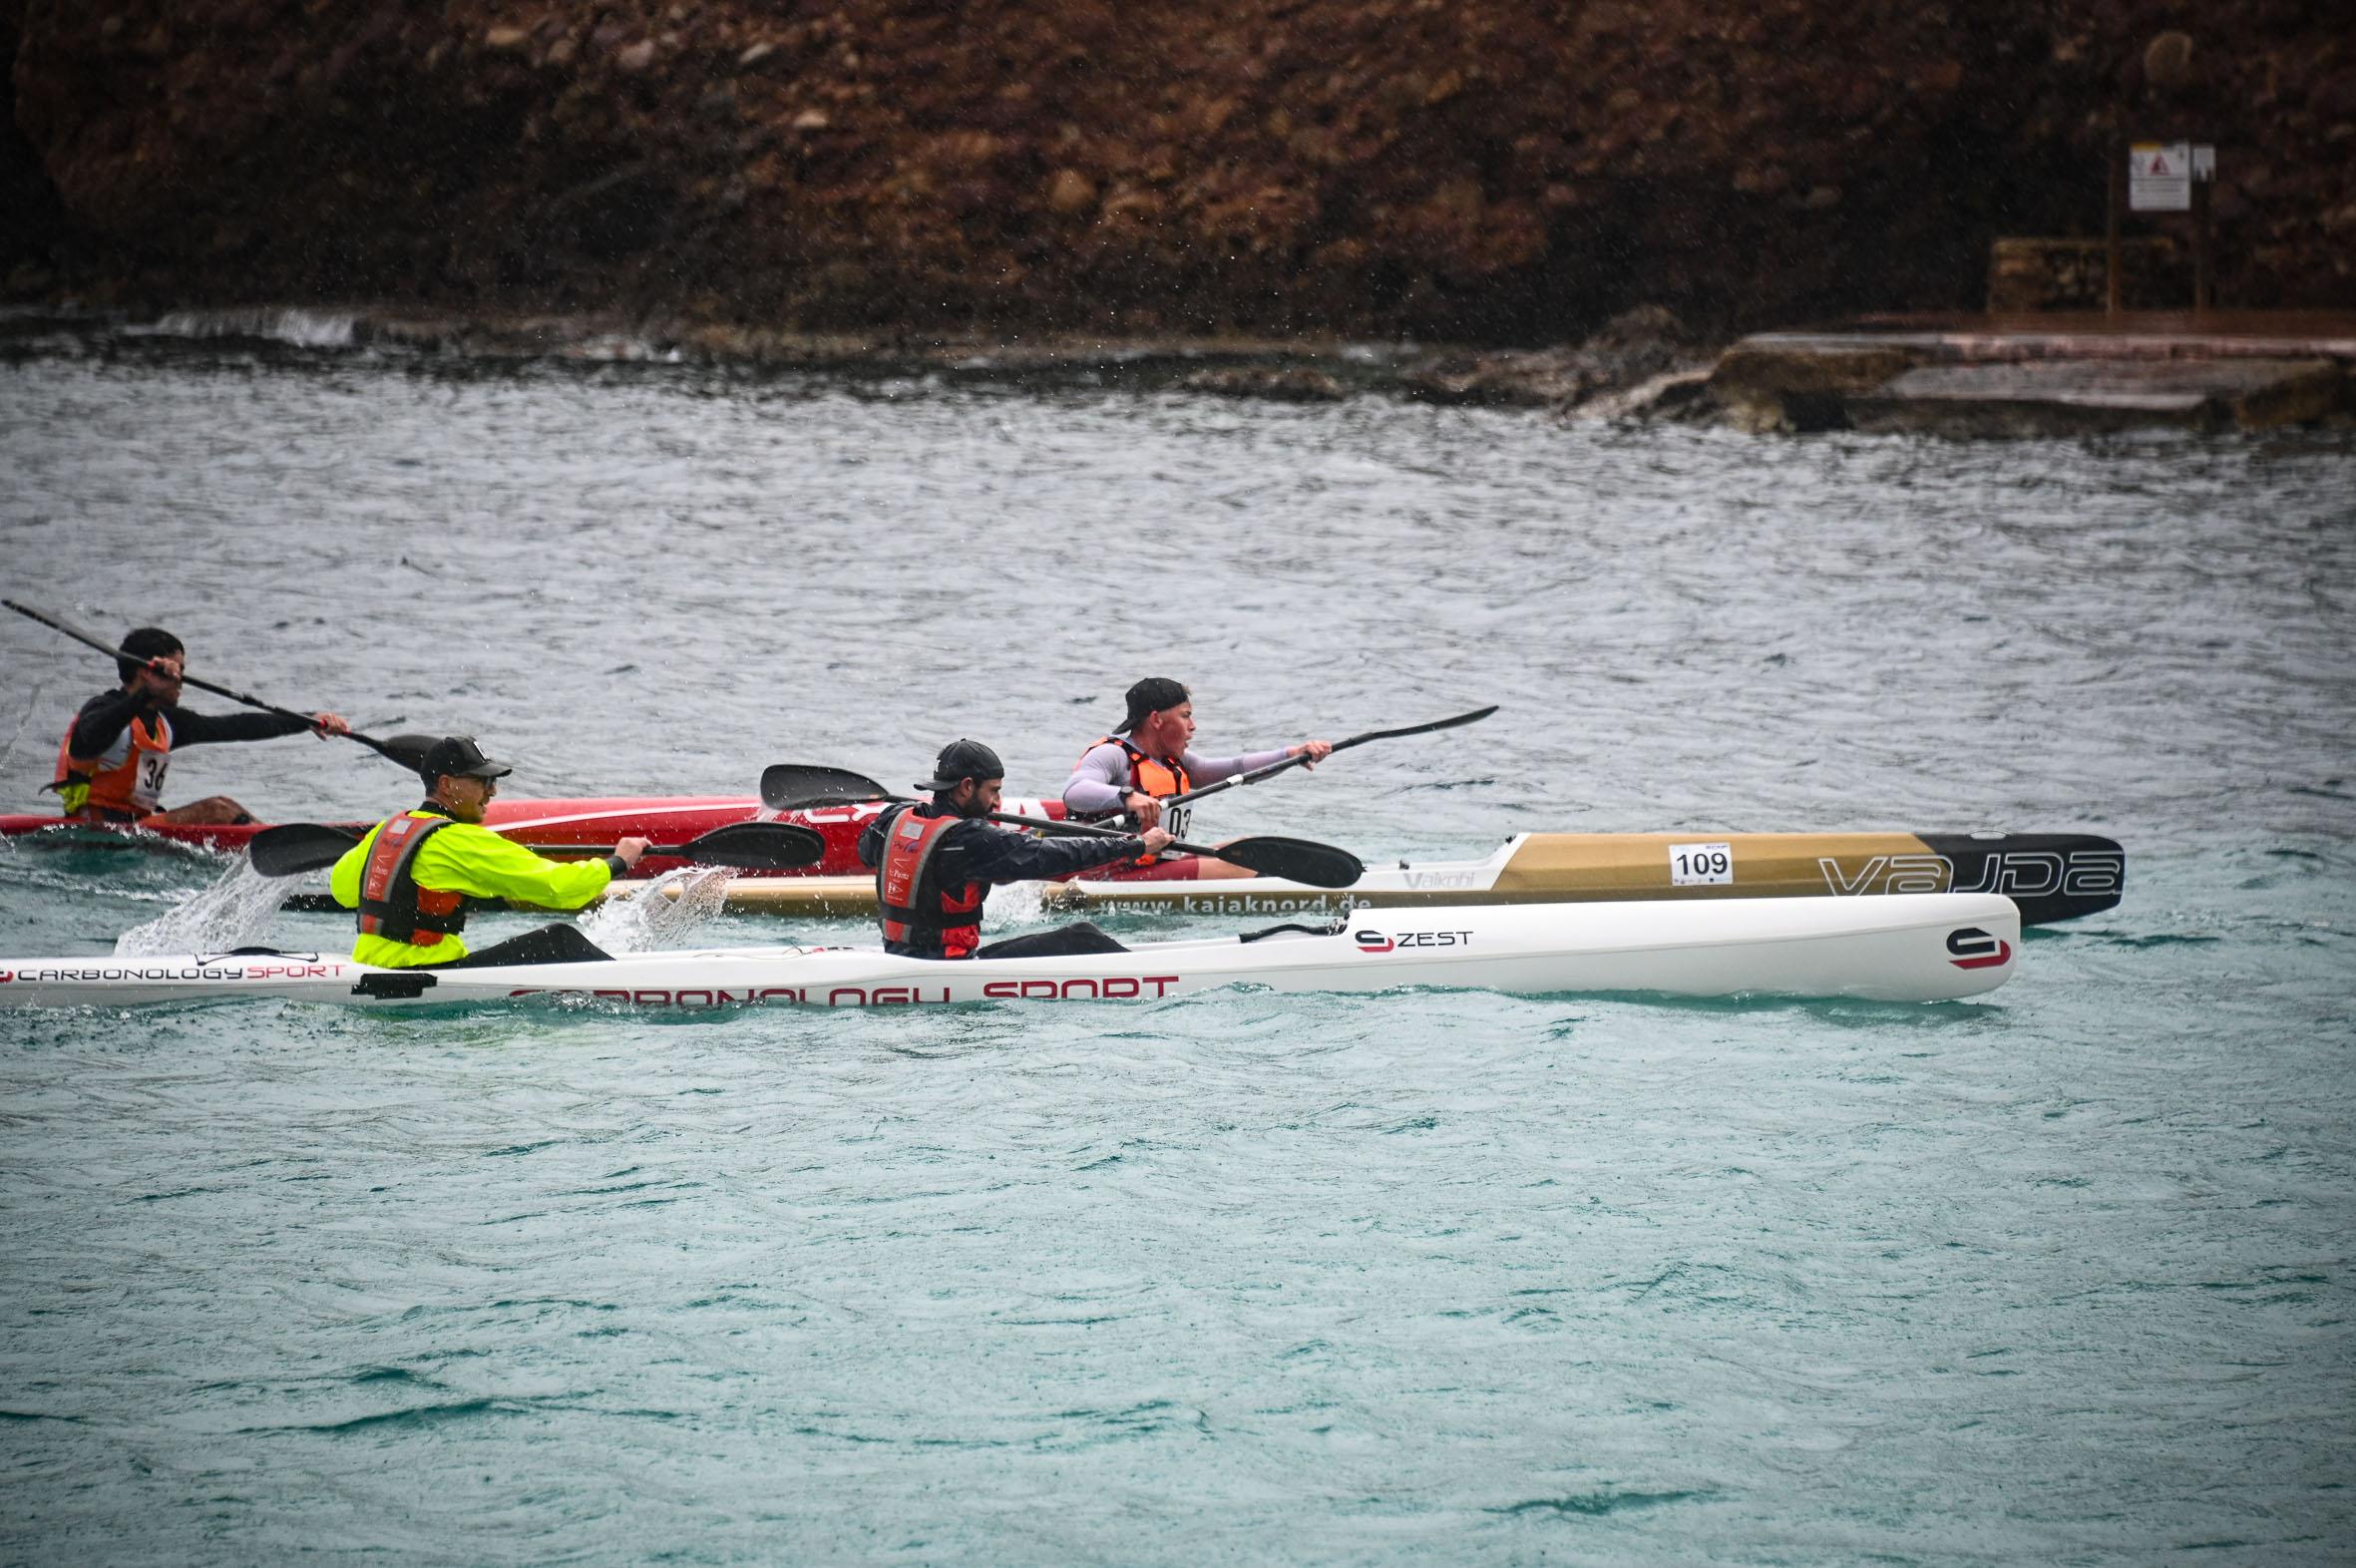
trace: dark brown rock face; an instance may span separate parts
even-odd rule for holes
[[[1637,302],[1660,301],[1705,331],[1853,310],[1978,304],[1994,235],[2101,232],[2101,151],[2113,129],[2219,143],[2220,301],[2244,306],[2356,303],[2356,46],[2336,5],[2240,0],[2228,37],[2173,0],[2000,0],[1968,7],[1894,0],[1197,0],[1170,6],[1063,0],[997,6],[917,0],[0,0],[0,49],[12,53],[14,138],[0,133],[0,267],[58,268],[130,300],[392,300],[459,308],[603,309],[817,329],[903,327],[913,331],[1319,332],[1528,343],[1565,340]]]

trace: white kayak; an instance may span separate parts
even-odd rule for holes
[[[1371,991],[1410,986],[1483,989],[1523,994],[1641,992],[1700,997],[1758,993],[1915,1001],[1957,998],[1991,990],[2013,976],[2021,937],[2013,901],[1994,894],[1933,894],[1901,899],[1822,898],[1725,902],[1475,906],[1357,913],[1330,926],[1283,926],[1238,936],[1142,944],[1124,952],[1073,957],[925,961],[858,947],[768,947],[673,952],[530,965],[384,970],[336,956],[261,952],[147,959],[106,957],[0,961],[0,1006],[98,1006],[257,997],[326,1001],[368,1007],[582,999],[664,1010],[787,1004],[854,1006],[1001,1001],[1151,1000],[1238,984],[1288,991]]]

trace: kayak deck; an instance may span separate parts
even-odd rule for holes
[[[609,855],[619,838],[636,836],[661,847],[682,844],[715,829],[744,822],[779,821],[810,827],[826,841],[816,873],[842,875],[860,871],[856,848],[861,833],[892,804],[878,800],[787,812],[773,812],[752,796],[677,796],[629,798],[493,799],[484,825],[556,859],[582,859]],[[36,847],[239,853],[272,824],[112,826],[72,823],[56,816],[0,815],[0,837]],[[1019,797],[1003,804],[1006,812],[1049,819],[1063,816],[1061,802]],[[691,864],[675,856],[647,855],[631,870],[633,880],[645,880]],[[328,823],[363,834],[374,822]],[[799,871],[764,874],[798,877]]]
[[[549,964],[383,971],[329,955],[268,953],[154,959],[100,958],[0,961],[0,1006],[116,1005],[273,996],[371,1007],[585,999],[667,1010],[786,1004],[838,1006],[1030,1000],[1153,1000],[1242,983],[1287,991],[1376,991],[1408,986],[1472,988],[1523,994],[1638,992],[1690,996],[1777,994],[1915,1001],[1966,997],[2001,985],[2015,971],[2020,919],[2011,901],[1994,894],[1940,894],[1900,900],[1815,899],[1469,906],[1359,914],[1324,927],[1284,926],[1253,934],[1145,944],[1114,954],[944,962],[896,957],[871,948],[800,947],[703,950]]]

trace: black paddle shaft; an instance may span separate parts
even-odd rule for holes
[[[1315,842],[1274,836],[1242,838],[1216,848],[1173,840],[1170,847],[1183,853],[1225,861],[1268,876],[1320,887],[1343,888],[1353,886],[1364,873],[1364,864],[1347,850]],[[1138,836],[1114,829],[1062,820],[1041,819],[993,812],[985,820],[1051,833],[1110,839],[1132,838]]]
[[[347,731],[343,737],[361,744],[412,772],[421,765],[425,752],[438,737],[402,735],[386,741],[355,731]],[[104,653],[145,665],[153,663],[149,657],[131,653],[59,618],[11,599],[0,598],[1,604]],[[256,709],[312,725],[312,716],[273,704],[236,690],[182,673],[183,683]]]
[[[780,763],[765,768],[761,777],[760,794],[765,805],[775,810],[791,810],[874,801],[906,800],[865,775],[828,765]],[[1478,710],[1427,723],[1363,733],[1334,744],[1335,752],[1379,739],[1400,737],[1458,727],[1484,719],[1497,711],[1496,704]],[[1253,783],[1285,770],[1307,764],[1307,756],[1295,756],[1172,798],[1166,804],[1181,805],[1231,787]]]
[[[1484,719],[1498,710],[1495,704],[1481,709],[1443,719],[1410,726],[1362,733],[1335,743],[1331,750],[1335,753],[1378,739],[1395,738],[1459,727]],[[1312,760],[1305,753],[1282,759],[1273,763],[1167,799],[1163,803],[1164,807],[1184,805],[1230,788],[1255,783],[1292,768],[1306,765]]]
[[[791,870],[818,864],[827,848],[823,836],[801,825],[769,822],[743,822],[723,825],[679,846],[649,846],[645,855],[753,870]],[[255,835],[248,845],[249,864],[263,877],[295,876],[331,866],[360,841],[364,833],[321,824],[290,824],[269,828]],[[592,847],[576,845],[525,846],[537,853],[578,854]]]

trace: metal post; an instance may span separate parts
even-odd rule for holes
[[[2195,257],[2193,308],[2196,315],[2209,309],[2213,304],[2211,201],[2213,171],[2208,179],[2195,177],[2192,184]]]
[[[2125,150],[2121,136],[2115,132],[2110,139],[2107,176],[2106,281],[2106,315],[2117,317],[2122,310],[2122,208],[2125,198]]]

